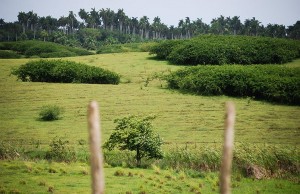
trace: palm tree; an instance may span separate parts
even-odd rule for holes
[[[227,29],[226,28],[226,21],[224,17],[224,16],[221,15],[220,17],[216,18],[214,18],[211,22],[211,31],[216,34],[221,34],[222,36]]]
[[[144,17],[140,18],[139,25],[141,34],[140,35],[142,40],[144,37],[144,35],[146,39],[148,39],[149,33],[149,29],[148,31],[149,27],[149,20],[148,22],[149,18],[146,16],[142,16]]]
[[[85,9],[80,9],[80,11],[78,13],[79,17],[84,21],[85,25],[88,25],[88,20],[89,16],[87,12],[86,13]]]
[[[258,25],[262,22],[259,22],[259,21],[254,18],[256,17],[253,17],[250,21],[250,30],[253,35],[257,36],[258,34],[259,29],[260,25]]]
[[[101,25],[100,14],[94,9],[96,8],[92,8],[89,15],[88,14],[89,18],[88,16],[90,23],[90,24],[93,29],[96,28]]]
[[[126,16],[123,9],[118,9],[118,11],[116,16],[119,26],[119,30],[122,34],[123,30],[123,25],[125,21]]]
[[[153,38],[155,39],[159,39],[160,37],[161,20],[158,16],[153,19],[152,27],[154,32],[153,33]]]
[[[128,16],[125,16],[124,22],[125,28],[125,34],[130,34],[131,30],[130,32],[131,20]]]
[[[136,17],[132,17],[131,22],[132,30],[132,34],[135,35],[136,34],[136,30],[138,26],[139,23]]]
[[[22,25],[23,29],[23,33],[27,32],[26,31],[26,27],[28,19],[28,15],[24,12],[19,12],[18,17],[17,15],[19,23]]]
[[[192,24],[194,24],[196,29],[195,30],[194,34],[204,34],[208,33],[209,29],[209,25],[203,22],[202,19],[197,18],[197,20],[192,22],[194,23]]]
[[[36,30],[38,26],[39,19],[36,13],[33,13],[31,16],[30,22],[31,24],[31,30],[33,30],[34,34],[34,40],[36,36]]]
[[[58,21],[58,26],[62,28],[62,31],[66,34],[68,34],[68,23],[69,25],[68,18],[67,17],[61,16]]]
[[[181,19],[180,21],[179,19],[178,28],[180,31],[180,39],[183,39],[183,35],[184,25],[184,21]]]
[[[188,17],[186,17],[184,25],[185,26],[186,34],[186,38],[190,39],[191,37],[190,30],[191,32],[191,25],[190,18]]]
[[[114,25],[115,12],[112,10],[108,8],[106,10],[107,24],[107,26],[110,26],[110,30],[113,31]]]
[[[100,14],[100,16],[102,20],[103,24],[103,28],[106,29],[107,27],[108,19],[107,15],[106,10],[102,8],[99,12]]]
[[[286,31],[285,26],[276,24],[268,24],[266,28],[265,29],[265,35],[275,38],[277,37],[278,38],[284,38],[286,35]]]
[[[171,39],[173,40],[174,38],[174,34],[175,28],[174,30],[174,25],[171,25],[169,29],[169,31],[171,35]]]
[[[288,26],[287,31],[287,35],[289,38],[298,39],[299,41],[300,37],[300,20],[298,20],[294,25],[290,26]]]
[[[242,26],[241,22],[239,18],[239,16],[234,16],[233,18],[227,17],[227,19],[226,19],[230,30],[231,30],[233,35],[237,35],[237,34],[240,30]]]
[[[71,33],[73,34],[74,29],[74,25],[77,26],[78,26],[78,22],[76,18],[76,14],[73,13],[73,11],[69,11],[69,14],[67,18],[68,18],[68,20],[70,28]]]

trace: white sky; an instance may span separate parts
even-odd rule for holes
[[[98,10],[105,8],[109,8],[116,11],[120,8],[123,8],[126,15],[139,18],[145,15],[148,16],[151,22],[155,16],[159,16],[162,22],[168,25],[172,25],[177,26],[180,19],[183,19],[188,16],[191,20],[195,20],[200,17],[205,23],[209,24],[212,19],[222,15],[227,17],[240,16],[241,21],[254,17],[265,25],[270,24],[282,24],[286,26],[295,24],[297,20],[300,20],[300,0],[0,0],[0,18],[3,18],[5,22],[10,22],[17,21],[17,16],[20,11],[28,12],[29,11],[33,11],[39,15],[37,16],[47,16],[49,15],[58,19],[61,16],[67,16],[70,10],[77,14],[80,8],[90,11],[92,7]]]

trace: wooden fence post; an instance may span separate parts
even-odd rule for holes
[[[91,164],[92,186],[92,193],[95,194],[104,194],[104,185],[105,187],[104,180],[103,159],[103,157],[101,147],[101,128],[100,123],[99,112],[98,103],[95,101],[93,101],[89,104],[88,109],[88,120],[89,136],[90,150],[91,154],[90,159]]]
[[[220,193],[223,194],[230,194],[231,192],[231,187],[230,185],[232,161],[233,154],[234,140],[234,133],[235,113],[235,107],[233,102],[227,102],[226,104],[226,108],[225,129],[224,138],[223,155],[221,167],[220,182]]]

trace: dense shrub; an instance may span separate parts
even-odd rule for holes
[[[37,61],[32,61],[20,66],[20,67],[12,72],[12,74],[16,75],[20,80],[24,81],[43,82],[66,83],[80,83],[103,84],[118,84],[120,81],[120,76],[116,73],[97,67],[90,66],[83,64],[70,61],[60,60],[41,60]]]
[[[84,49],[69,47],[50,42],[34,41],[20,41],[16,42],[1,43],[0,48],[2,50],[11,50],[19,53],[28,57],[36,56],[44,58],[57,57],[67,57],[76,56],[89,55],[94,54]]]
[[[167,59],[167,58],[175,47],[184,42],[184,40],[166,40],[164,41],[163,41],[154,45],[150,48],[150,54],[156,54],[156,57],[159,59]]]
[[[63,109],[61,107],[54,105],[47,105],[42,107],[40,112],[39,113],[39,119],[45,121],[50,121],[57,120],[61,118],[61,114],[63,113]]]
[[[173,41],[171,40],[165,41],[152,48],[151,53],[162,59],[166,59],[176,64],[194,65],[201,64],[275,64],[280,64],[288,62],[296,58],[300,57],[300,41],[262,37],[234,36],[226,36],[204,35],[188,40],[181,40]]]
[[[97,50],[97,54],[110,53],[114,53],[131,52],[149,52],[151,47],[155,44],[157,43],[153,42],[146,42],[144,43],[134,43],[116,44],[104,45],[102,46]]]
[[[69,143],[70,142],[61,138],[55,137],[50,144],[50,149],[46,152],[46,156],[45,156],[47,160],[62,162],[69,162],[76,161],[76,152],[68,145]]]
[[[21,55],[18,54],[12,51],[2,50],[0,50],[0,59],[8,59],[17,58],[21,58]]]
[[[225,95],[241,97],[255,97],[253,98],[272,102],[276,102],[286,104],[293,104],[300,105],[300,68],[288,68],[283,66],[269,65],[265,66],[255,65],[251,66],[231,65],[226,65],[224,66],[206,66],[188,67],[177,71],[170,74],[167,79],[170,88],[183,90],[202,95]]]

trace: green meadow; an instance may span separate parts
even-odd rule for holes
[[[200,146],[219,146],[223,143],[224,105],[227,100],[235,103],[237,112],[235,132],[235,142],[239,144],[280,146],[298,149],[300,136],[300,107],[274,104],[255,100],[250,97],[246,98],[235,98],[224,96],[197,96],[168,89],[165,81],[160,77],[183,67],[169,64],[169,62],[155,60],[147,52],[130,52],[126,53],[105,54],[64,58],[64,59],[104,68],[119,73],[121,77],[121,83],[117,85],[47,83],[18,81],[15,76],[11,75],[12,70],[29,61],[39,59],[0,59],[0,141],[21,149],[30,149],[36,147],[42,150],[47,150],[54,137],[61,137],[68,140],[75,149],[80,149],[80,142],[87,142],[87,105],[92,100],[98,101],[100,107],[102,134],[102,142],[106,141],[111,133],[115,126],[114,120],[129,115],[139,115],[146,116],[150,114],[156,115],[154,122],[155,129],[165,141],[163,149],[167,150],[177,147],[190,147],[194,149]],[[2,160],[0,164],[0,193],[90,193],[90,183],[89,166],[85,163],[49,163],[43,160],[35,161],[12,161]],[[195,176],[168,169],[161,170],[155,167],[148,169],[115,168],[108,165],[105,169],[105,174],[107,193],[218,193],[218,174],[214,172],[203,172]],[[300,189],[299,176],[296,180],[274,179],[257,180],[233,174],[233,193],[298,193]],[[51,122],[43,122],[38,119],[40,108],[48,104],[63,107],[65,111],[62,119]],[[300,66],[299,59],[285,65],[291,68]]]
[[[222,143],[224,111],[224,102],[229,101],[236,102],[237,116],[235,142],[252,143],[285,144],[298,145],[300,132],[299,128],[300,110],[299,106],[288,106],[272,104],[247,98],[231,98],[224,96],[199,96],[186,94],[166,89],[166,82],[153,78],[155,74],[166,74],[181,67],[171,65],[164,61],[152,60],[147,53],[121,53],[119,54],[108,54],[68,58],[66,59],[105,68],[121,74],[121,85],[72,84],[25,82],[17,81],[15,76],[11,75],[11,70],[28,61],[37,59],[1,59],[0,64],[1,72],[0,85],[1,94],[0,98],[1,132],[1,140],[17,143],[28,143],[32,140],[39,140],[47,146],[55,136],[64,136],[74,144],[81,139],[87,139],[87,124],[86,120],[87,104],[92,100],[97,100],[100,105],[103,139],[107,139],[115,126],[114,119],[130,115],[146,115],[153,114],[158,117],[153,121],[156,128],[167,144],[204,143]],[[65,112],[62,120],[51,122],[41,122],[37,119],[40,108],[48,104],[55,104],[64,108]]]

